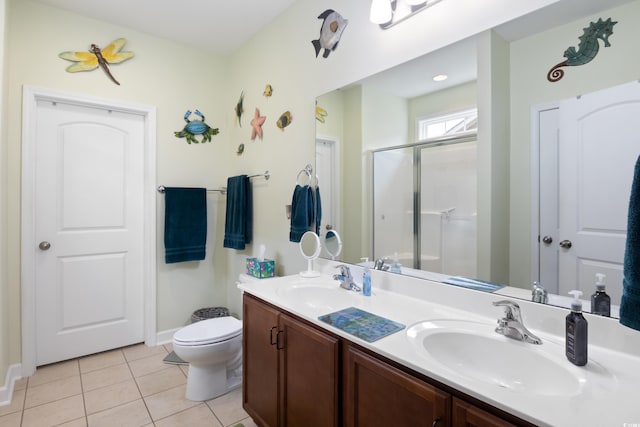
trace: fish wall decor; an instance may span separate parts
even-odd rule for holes
[[[266,84],[265,89],[263,93],[263,97],[264,96],[267,98],[271,97],[273,93],[273,88],[271,84]]]
[[[348,20],[344,18],[337,12],[331,9],[327,9],[318,16],[318,19],[323,19],[320,31],[320,35],[318,39],[312,40],[312,43],[315,49],[316,58],[322,49],[324,49],[323,55],[324,59],[328,57],[330,53],[336,49],[341,38],[342,34],[348,23]]]
[[[200,111],[196,109],[194,114],[202,119],[191,121],[190,118],[192,112],[188,109],[184,116],[184,121],[187,123],[182,130],[174,133],[175,136],[179,138],[186,138],[188,143],[210,142],[213,135],[217,135],[219,132],[219,128],[212,128],[205,123],[205,116]],[[202,141],[198,141],[195,136],[198,135],[202,135]]]
[[[242,115],[244,111],[243,107],[244,95],[244,91],[242,91],[238,101],[235,107],[234,108],[236,121],[241,128],[241,121]]]
[[[276,123],[277,127],[281,130],[284,131],[285,128],[291,124],[293,118],[290,112],[286,111],[279,117]]]
[[[566,49],[564,53],[566,60],[556,65],[549,70],[547,77],[548,81],[553,82],[559,81],[564,75],[564,71],[560,67],[584,65],[594,59],[599,50],[599,44],[598,40],[602,40],[605,48],[610,46],[608,39],[613,33],[613,27],[618,21],[613,21],[609,18],[603,21],[601,17],[597,22],[591,22],[589,26],[583,29],[583,35],[579,37],[580,42],[577,49],[572,46]]]
[[[102,50],[95,44],[91,44],[89,51],[66,51],[57,55],[62,59],[74,62],[66,68],[66,71],[72,73],[84,71],[92,71],[100,66],[106,74],[115,84],[120,85],[111,72],[109,68],[109,64],[115,64],[120,63],[134,56],[134,53],[129,51],[121,51],[126,41],[123,37],[115,40]]]
[[[315,113],[316,120],[322,123],[325,123],[325,118],[328,114],[326,110],[323,108],[317,105],[317,103],[316,102]]]

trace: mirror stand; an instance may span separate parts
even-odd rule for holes
[[[317,277],[320,276],[320,272],[313,270],[313,260],[319,257],[321,249],[320,239],[318,235],[311,231],[306,231],[303,235],[300,241],[300,245],[299,245],[301,253],[306,260],[307,258],[307,270],[300,272],[300,276],[307,278]]]

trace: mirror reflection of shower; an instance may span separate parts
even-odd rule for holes
[[[373,151],[373,249],[375,259],[386,258],[390,261],[396,257],[402,266],[439,273],[476,277],[477,269],[476,253],[477,227],[477,146],[475,138],[466,136],[413,145]]]

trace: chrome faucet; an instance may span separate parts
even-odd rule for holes
[[[353,277],[348,266],[346,265],[339,265],[335,267],[340,269],[340,274],[336,274],[333,276],[334,280],[338,280],[340,283],[340,287],[344,289],[359,292],[361,291],[361,288],[354,282]]]
[[[510,338],[534,344],[542,344],[542,340],[532,333],[524,326],[520,311],[520,307],[517,303],[507,300],[493,302],[493,306],[502,306],[505,310],[505,316],[497,320],[498,326],[495,330],[498,333]]]
[[[387,271],[389,270],[389,266],[384,263],[389,259],[385,257],[382,258],[378,258],[374,263],[374,269],[378,270]]]
[[[540,286],[538,282],[533,282],[532,291],[532,301],[540,303],[545,304],[548,302],[548,293],[546,289],[544,287]]]

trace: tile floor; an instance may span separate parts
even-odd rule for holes
[[[219,398],[204,402],[194,402],[184,399],[188,366],[178,366],[163,363],[163,359],[171,350],[171,345],[151,347],[140,344],[38,368],[34,376],[17,381],[11,405],[0,407],[0,427],[63,426],[67,427],[122,426],[139,426],[176,427],[195,426],[228,427],[241,423],[246,427],[256,427],[241,406],[241,387]]]

